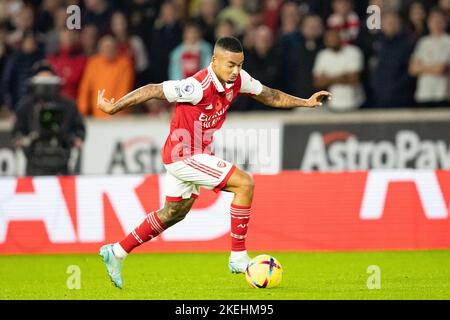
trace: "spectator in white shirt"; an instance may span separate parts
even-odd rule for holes
[[[430,13],[428,19],[428,26],[430,34],[421,38],[418,42],[416,46],[410,62],[409,71],[410,75],[417,77],[417,85],[415,95],[415,100],[419,105],[428,106],[449,106],[450,96],[450,36],[446,33],[447,19],[443,11],[439,9],[433,9]]]
[[[338,31],[330,30],[326,32],[324,40],[327,48],[320,51],[317,56],[314,66],[313,71],[314,84],[316,88],[327,89],[332,93],[333,97],[327,104],[328,108],[334,111],[347,111],[359,108],[365,102],[365,96],[361,82],[361,74],[363,70],[363,55],[361,50],[357,47],[353,45],[342,45]]]

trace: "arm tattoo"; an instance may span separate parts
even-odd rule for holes
[[[263,91],[257,96],[252,97],[258,101],[268,106],[278,108],[286,108],[301,107],[306,106],[306,100],[304,99],[289,95],[279,90],[273,89],[263,85]]]
[[[151,99],[159,99],[161,100],[165,98],[163,91],[162,84],[148,84],[137,89],[131,92],[124,96],[116,102],[114,104],[114,108],[113,113],[118,112],[125,108],[136,105]]]

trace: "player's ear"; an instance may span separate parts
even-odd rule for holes
[[[216,61],[218,60],[216,56],[214,54],[211,59],[211,65],[214,65],[212,66],[217,67],[218,62]]]

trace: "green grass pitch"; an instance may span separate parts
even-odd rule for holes
[[[386,252],[296,253],[268,252],[280,261],[284,269],[283,279],[279,287],[270,289],[254,289],[247,284],[243,274],[236,275],[229,273],[227,266],[228,253],[181,253],[159,254],[131,254],[125,262],[123,272],[125,286],[122,290],[115,288],[110,281],[100,257],[96,255],[45,255],[23,256],[0,256],[0,299],[162,299],[173,300],[196,299],[255,299],[259,300],[276,299],[450,299],[450,251],[392,251]],[[367,268],[373,264],[380,268],[380,289],[368,289],[367,282],[372,273],[368,273]],[[79,266],[81,289],[71,289],[67,287],[68,279],[74,274],[67,274],[70,265]],[[251,252],[253,256],[261,253]]]

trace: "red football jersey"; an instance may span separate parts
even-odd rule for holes
[[[170,102],[176,102],[174,113],[170,127],[170,133],[162,150],[162,161],[166,164],[181,160],[199,153],[211,153],[211,146],[214,132],[221,128],[226,117],[227,112],[233,99],[240,93],[251,95],[259,95],[262,90],[262,84],[250,76],[246,71],[242,70],[234,82],[223,86],[214,73],[211,66],[200,71],[193,76],[182,80],[163,81],[163,89],[166,99]]]

